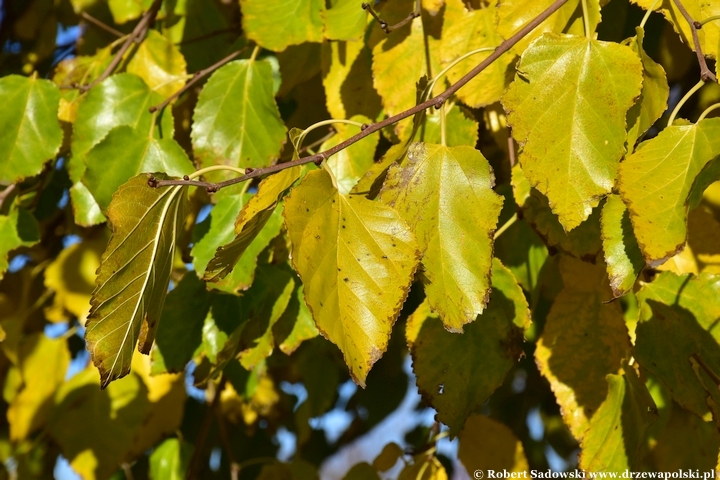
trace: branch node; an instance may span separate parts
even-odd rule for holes
[[[434,107],[437,111],[438,110],[442,107],[445,102],[445,100],[444,99],[440,99],[435,103]]]
[[[694,27],[698,30],[702,29],[703,24],[697,20],[693,22]]]
[[[151,175],[148,179],[148,186],[152,188],[156,188],[158,185],[158,181],[155,177]]]
[[[188,175],[184,175],[183,178],[183,180],[187,181],[191,180],[190,179]]]
[[[322,163],[327,158],[325,154],[326,153],[320,153],[315,156],[318,157],[314,160],[313,161],[314,164],[319,167]]]
[[[363,123],[360,128],[362,132],[363,131],[369,127],[369,125],[364,123]]]
[[[216,193],[219,189],[217,185],[216,184],[212,184],[206,187],[206,189],[207,193]]]
[[[250,175],[254,170],[254,168],[248,167],[246,168],[245,169],[245,175]]]

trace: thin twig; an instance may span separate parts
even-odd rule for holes
[[[158,180],[150,177],[148,184],[153,187],[161,187],[175,185],[185,185],[203,187],[212,193],[222,188],[254,178],[312,162],[318,165],[331,156],[379,130],[431,107],[439,108],[445,102],[458,90],[466,84],[511,48],[552,14],[565,4],[569,0],[555,0],[552,5],[512,36],[503,42],[486,58],[458,81],[442,93],[407,110],[379,122],[371,124],[352,137],[323,152],[284,163],[256,169],[246,169],[246,175],[217,183],[204,182],[193,180]]]
[[[105,70],[96,80],[89,84],[80,87],[80,92],[84,93],[94,86],[101,82],[111,75],[122,59],[124,55],[131,45],[138,39],[143,37],[154,20],[162,4],[162,0],[155,0],[147,12],[143,16],[116,54],[113,59]]]
[[[13,183],[8,186],[1,192],[0,193],[0,210],[1,210],[6,199],[14,192],[17,187],[17,184]]]
[[[362,3],[362,8],[370,13],[375,19],[383,30],[388,34],[393,31],[402,27],[421,15],[421,0],[416,0],[415,10],[405,18],[399,22],[391,26],[377,14],[369,3]]]
[[[508,134],[508,144],[509,162],[511,169],[513,168],[516,162],[515,142],[512,136]]]
[[[81,13],[82,18],[104,30],[118,37],[124,36],[124,33],[123,33],[104,23],[92,16],[86,12]]]
[[[246,46],[241,49],[234,52],[212,65],[195,73],[193,76],[184,86],[161,103],[149,108],[149,112],[153,113],[164,108],[175,99],[190,88],[201,79],[232,60],[238,56],[249,47]]]
[[[701,71],[701,77],[704,82],[717,82],[717,78],[709,68],[707,65],[706,60],[703,54],[697,31],[703,25],[693,19],[685,8],[680,0],[674,0],[675,4],[689,25],[691,30],[694,45]]]

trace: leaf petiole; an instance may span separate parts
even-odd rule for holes
[[[680,110],[691,96],[701,88],[705,83],[705,82],[702,78],[695,86],[688,91],[685,95],[678,103],[672,112],[668,120],[667,126],[671,126]]]

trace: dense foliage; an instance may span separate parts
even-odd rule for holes
[[[578,468],[593,472],[715,470],[720,444],[720,164],[720,93],[713,69],[720,50],[720,2],[707,0],[387,0],[367,5],[355,0],[5,0],[0,3],[0,372],[3,387],[0,438],[1,478],[44,479],[69,467],[84,479],[251,478],[445,479],[464,471]]]

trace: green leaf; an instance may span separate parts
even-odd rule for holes
[[[634,355],[640,365],[660,380],[670,391],[676,402],[701,417],[710,411],[707,403],[708,393],[705,386],[698,377],[697,364],[701,362],[715,374],[720,373],[720,333],[715,326],[720,314],[720,277],[704,274],[698,276],[686,275],[679,276],[669,272],[663,272],[651,283],[645,285],[637,295],[640,309],[636,332]]]
[[[332,7],[322,13],[325,27],[324,37],[330,40],[356,40],[363,35],[366,26],[368,13],[362,8],[363,0],[337,0]]]
[[[327,166],[331,169],[336,180],[338,188],[341,194],[348,194],[359,180],[374,163],[374,156],[380,137],[379,132],[375,132],[329,158],[326,162]],[[326,141],[320,147],[320,151],[325,151],[361,132],[360,128],[349,124],[338,124],[334,127],[338,133]],[[366,124],[373,122],[365,116],[353,116],[351,120]]]
[[[276,55],[279,64],[281,84],[275,96],[283,97],[289,93],[295,87],[314,78],[320,72],[321,66],[321,57],[322,45],[315,43],[305,43],[297,46],[291,46]]]
[[[274,337],[279,344],[278,346],[281,351],[287,355],[291,355],[304,341],[309,340],[318,336],[319,332],[312,317],[312,314],[306,305],[302,284],[297,289],[281,318],[277,321],[273,329],[273,333]]]
[[[518,66],[518,74],[502,99],[514,137],[522,147],[518,157],[524,173],[532,185],[547,197],[553,211],[566,231],[570,231],[588,218],[603,196],[611,191],[614,185],[620,160],[624,156],[626,135],[625,120],[627,112],[640,94],[642,82],[642,66],[639,58],[629,47],[583,38],[546,34],[531,45],[524,53]]]
[[[8,215],[0,215],[0,279],[2,279],[8,267],[8,254],[15,249],[22,247],[29,247],[40,241],[40,234],[38,222],[32,214],[23,208],[12,208]]]
[[[585,35],[582,11],[581,0],[570,0],[515,45],[512,50],[520,56],[533,41],[547,32],[564,33],[580,36]],[[548,8],[554,0],[500,0],[497,12],[497,30],[501,37],[507,39]],[[589,0],[587,4],[589,8],[588,13],[591,28],[594,33],[601,20],[600,5],[607,3],[608,0]]]
[[[503,41],[496,28],[497,1],[488,6],[469,11],[462,0],[446,0],[440,54],[442,66],[445,67],[466,53],[482,48],[495,48]],[[457,92],[457,97],[470,107],[476,108],[488,105],[499,100],[511,78],[509,68],[514,62],[514,55],[509,53],[502,56]],[[480,62],[482,58],[489,56],[492,50],[487,52],[476,54],[460,62],[447,73],[447,78],[451,83],[455,83]]]
[[[656,8],[674,28],[675,32],[681,32],[683,43],[694,50],[694,45],[689,25],[680,11],[674,1],[664,0]],[[701,47],[704,55],[718,59],[720,54],[720,24],[716,21],[711,21],[702,26],[697,32]],[[682,4],[692,19],[697,21],[720,15],[720,4],[711,1],[697,0],[683,0]],[[653,6],[655,0],[631,0],[646,10]]]
[[[71,187],[69,191],[75,223],[84,227],[88,227],[102,223],[107,220],[93,196],[84,184],[78,181]]]
[[[325,5],[323,0],[240,0],[240,5],[242,12],[242,21],[243,29],[248,38],[264,48],[280,52],[290,45],[296,45],[306,42],[321,42],[323,38],[323,29],[322,14]]]
[[[607,396],[608,386],[605,375],[619,373],[623,359],[629,358],[630,341],[619,302],[605,303],[612,298],[604,265],[593,265],[562,255],[559,262],[564,288],[555,299],[547,318],[544,330],[538,342],[535,357],[540,371],[548,380],[563,414],[563,418],[575,438],[581,438],[588,426],[591,419]]]
[[[114,194],[120,186],[139,173],[150,172],[163,172],[172,176],[182,176],[193,172],[194,168],[181,146],[173,138],[156,139],[127,125],[122,125],[111,130],[106,137],[93,147],[87,154],[85,161],[87,167],[83,175],[82,181],[103,211],[107,210]]]
[[[467,145],[472,146],[477,145],[479,125],[470,112],[461,106],[449,101],[445,103],[446,142],[447,146],[452,147]],[[426,143],[441,143],[441,111],[432,109],[434,111],[426,111],[421,137],[422,141]]]
[[[413,370],[417,378],[417,385],[424,399],[437,410],[437,419],[450,427],[451,436],[457,435],[462,428],[466,418],[478,407],[484,403],[503,382],[506,375],[522,354],[522,329],[529,325],[529,311],[524,295],[509,271],[497,260],[493,260],[493,288],[487,308],[475,321],[465,326],[464,333],[451,333],[446,330],[436,314],[432,313],[426,300],[408,319],[406,335],[413,362]]]
[[[326,99],[326,106],[332,118],[341,119],[348,118],[359,114],[373,119],[377,118],[382,109],[381,100],[373,85],[371,51],[364,42],[326,42],[322,44],[322,73]]]
[[[149,474],[151,480],[182,480],[186,478],[186,471],[191,459],[193,447],[177,438],[171,438],[166,440],[155,449],[150,456],[150,469]]]
[[[152,0],[108,0],[108,5],[113,16],[115,23],[122,24],[140,17],[152,4]]]
[[[113,228],[113,235],[101,262],[91,303],[92,307],[88,318],[85,338],[94,363],[99,370],[103,387],[128,373],[134,347],[139,340],[139,351],[148,354],[153,343],[165,300],[177,238],[183,228],[187,199],[182,187],[149,188],[147,184],[147,175],[141,174],[131,179],[119,189],[108,209],[108,216]],[[156,174],[156,179],[168,178],[162,174]]]
[[[187,63],[178,48],[165,36],[151,28],[126,67],[127,72],[138,75],[152,90],[156,91],[166,98],[184,86],[187,75]]]
[[[397,318],[412,281],[419,255],[415,240],[409,228],[393,209],[361,197],[341,195],[333,185],[330,175],[324,169],[308,173],[285,201],[285,220],[292,247],[292,262],[305,287],[305,297],[319,330],[342,351],[352,377],[359,385],[364,386],[368,372],[386,349],[392,326]]]
[[[196,350],[202,343],[202,328],[210,308],[211,296],[205,287],[205,283],[201,281],[189,271],[168,295],[162,311],[155,344],[151,351],[151,357],[152,363],[151,374],[171,373],[182,372]]]
[[[633,367],[625,365],[624,375],[607,374],[608,392],[607,397],[593,416],[581,442],[581,453],[578,466],[584,470],[599,472],[613,472],[638,471],[644,457],[645,431],[658,417],[656,406],[646,387],[638,377]]]
[[[697,124],[668,126],[656,137],[641,143],[633,154],[629,155],[621,165],[618,185],[622,198],[628,206],[636,237],[648,265],[657,267],[682,250],[686,240],[687,225],[688,198],[696,179],[705,167],[720,154],[720,118],[703,119]]]
[[[494,177],[491,167],[480,152],[469,146],[452,147],[415,143],[410,146],[406,161],[402,167],[395,165],[389,169],[381,195],[381,201],[393,207],[408,224],[416,236],[422,253],[423,272],[428,281],[425,289],[430,308],[438,313],[448,331],[458,332],[484,310],[488,300],[493,242],[493,236],[502,204],[502,198],[493,191]]]
[[[72,156],[68,165],[71,181],[79,182],[85,170],[85,156],[93,146],[97,145],[113,128],[122,125],[127,125],[141,132],[150,132],[153,124],[153,115],[149,113],[149,107],[163,101],[162,96],[150,89],[140,77],[126,73],[111,76],[90,90],[78,109],[76,120],[73,125]],[[174,131],[173,119],[169,108],[160,113],[160,125],[155,134],[164,138],[172,138]]]
[[[269,176],[260,183],[257,193],[243,206],[235,222],[235,238],[227,229],[227,223],[219,221],[215,236],[208,237],[207,243],[199,242],[199,246],[193,249],[193,255],[197,254],[195,267],[199,272],[204,270],[203,281],[218,282],[232,272],[238,262],[244,258],[243,264],[239,268],[237,275],[230,284],[241,285],[246,284],[245,288],[250,285],[258,254],[279,231],[273,222],[265,229],[273,217],[281,198],[299,177],[303,167],[297,166]],[[208,262],[209,254],[213,244],[215,247],[214,256]],[[252,245],[252,250],[244,255]],[[228,201],[226,205],[230,206],[232,202]]]
[[[193,115],[192,138],[195,155],[201,166],[230,165],[241,168],[267,166],[273,158],[278,156],[284,141],[286,131],[273,97],[271,67],[268,61],[238,60],[227,64],[213,73],[201,92]],[[214,181],[229,178],[238,174],[212,172],[206,176]]]
[[[609,195],[605,204],[602,208],[601,221],[601,231],[605,261],[607,265],[607,271],[614,298],[620,297],[631,291],[639,274],[644,266],[643,256],[632,228],[629,212],[618,195]]]
[[[52,82],[34,77],[24,77],[16,75],[10,75],[0,78],[0,103],[4,111],[0,117],[0,183],[13,183],[40,173],[45,163],[55,157],[59,150],[63,139],[63,133],[57,120],[60,98],[60,91]]]
[[[510,429],[503,423],[483,415],[473,414],[467,420],[463,429],[459,435],[458,457],[468,471],[482,471],[493,470],[497,472],[524,472],[528,470],[528,464],[522,444]]]
[[[661,116],[666,109],[669,95],[669,87],[664,69],[661,65],[652,60],[643,49],[644,29],[638,26],[636,30],[636,36],[624,41],[641,59],[643,67],[643,81],[641,95],[627,114],[628,132],[627,144],[632,151],[636,142]]]
[[[531,187],[527,179],[523,174],[520,166],[516,164],[512,170],[512,181],[513,191],[516,203],[522,208],[523,219],[542,237],[549,249],[557,248],[563,252],[586,261],[594,262],[595,258],[602,248],[600,218],[600,209],[595,209],[588,219],[570,232],[564,230],[557,217],[551,210],[547,198],[542,193]]]

